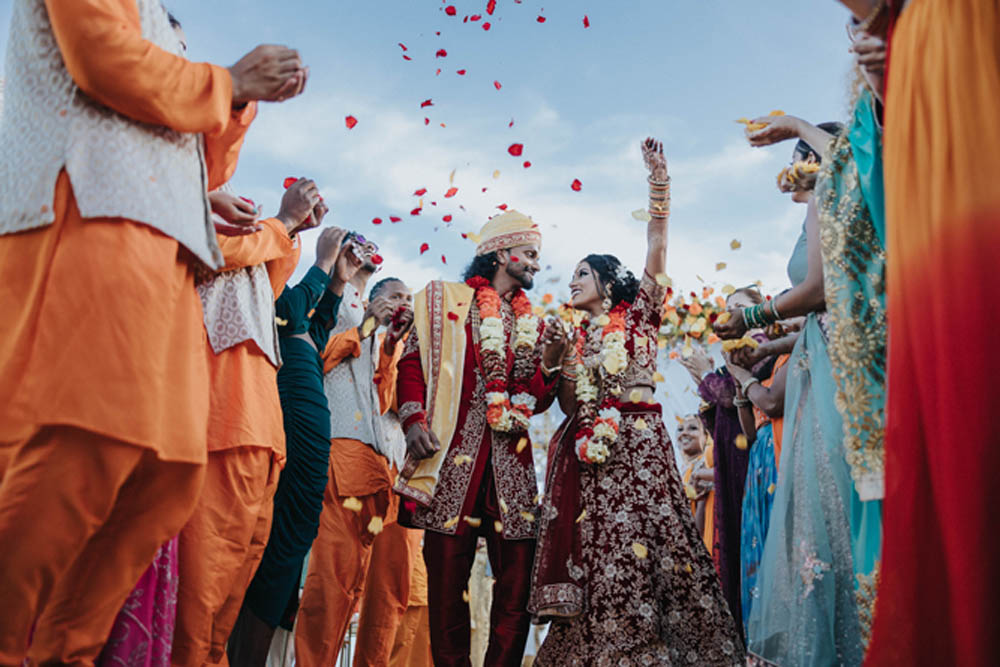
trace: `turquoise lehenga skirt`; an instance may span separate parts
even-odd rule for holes
[[[860,501],[844,455],[844,424],[834,402],[835,387],[827,346],[827,335],[817,314],[810,314],[790,359],[786,389],[784,436],[778,479],[766,538],[748,620],[748,651],[769,663],[792,666],[827,665],[860,665],[864,659],[866,618],[860,613],[858,600],[865,597],[880,549],[881,501]]]
[[[775,445],[772,424],[769,422],[758,428],[755,441],[751,447],[742,508],[740,541],[741,593],[742,615],[745,633],[754,595],[758,595],[757,582],[777,481],[777,469],[775,457]]]

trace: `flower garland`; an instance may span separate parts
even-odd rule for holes
[[[480,327],[480,355],[486,384],[487,422],[494,431],[508,432],[527,429],[536,404],[536,398],[527,390],[534,371],[533,355],[538,339],[538,319],[529,300],[522,290],[518,289],[511,300],[515,318],[514,345],[514,368],[508,385],[505,345],[506,339],[501,311],[501,300],[499,295],[486,279],[479,277],[472,277],[466,283],[475,289],[475,297],[481,320]]]
[[[576,394],[578,406],[578,426],[576,434],[576,454],[581,462],[595,464],[604,463],[610,454],[611,447],[617,440],[620,428],[619,396],[624,391],[624,373],[628,365],[628,354],[625,343],[625,314],[630,305],[622,301],[607,314],[599,317],[595,323],[603,326],[601,337],[600,365],[596,373],[603,369],[603,379],[605,398],[599,403],[600,392],[593,374],[584,363],[584,343],[587,331],[582,331],[578,338]]]

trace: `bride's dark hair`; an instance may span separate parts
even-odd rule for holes
[[[597,277],[597,286],[602,297],[610,297],[613,306],[623,301],[630,303],[634,302],[638,294],[639,288],[639,281],[630,270],[623,266],[618,258],[609,254],[590,254],[582,260],[587,263],[595,273]]]

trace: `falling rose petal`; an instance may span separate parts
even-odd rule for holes
[[[520,261],[518,257],[514,256],[512,256],[511,258],[510,256],[510,261],[516,263]]]
[[[495,170],[492,175],[493,179],[498,179],[500,176],[500,170]]]
[[[433,105],[432,99],[427,99],[420,104],[420,108],[425,108]]]
[[[488,188],[484,187],[482,187],[481,190],[482,193],[484,193],[486,192]]]
[[[420,215],[421,211],[421,207],[417,207],[417,208],[412,209],[410,213],[411,216],[416,216]]]
[[[397,216],[390,216],[390,219],[389,217],[391,223],[396,223],[401,222],[402,218],[401,218]]]
[[[524,169],[525,168],[529,168],[531,166],[531,162],[530,161],[525,161],[523,164]]]
[[[445,255],[441,255],[441,260],[443,264],[447,264],[446,258]]]
[[[383,220],[379,217],[375,217],[372,221],[373,224],[378,225],[382,224]]]
[[[496,79],[493,83],[496,90],[500,90],[502,88],[502,84],[498,81]]]
[[[496,7],[496,0],[488,0],[486,7],[486,13],[489,15],[493,15]]]
[[[458,188],[456,187],[452,187],[447,190],[447,191],[444,196],[446,198],[450,198],[454,196],[458,193]]]
[[[514,119],[512,118],[509,123],[508,126],[510,128],[512,128],[514,125]]]
[[[455,16],[457,12],[456,8],[452,5],[450,5],[445,8],[445,13],[449,16]]]
[[[497,208],[503,211],[507,210],[508,207],[507,204],[500,204],[502,205],[498,205]]]
[[[288,177],[284,179],[283,183],[283,187],[286,189],[288,188],[296,182],[297,182],[298,178],[294,177]]]
[[[401,43],[397,43],[404,52],[408,50],[408,49],[404,44],[400,42]]]
[[[348,130],[352,129],[356,126],[358,122],[356,118],[352,115],[348,115],[345,119],[345,124]]]
[[[464,17],[463,18],[463,23],[467,23],[470,17],[466,16]]]
[[[440,75],[440,74],[442,70],[439,68],[437,68],[435,76]]]
[[[509,154],[516,157],[522,155],[523,149],[523,144],[517,143],[509,145],[508,150]]]
[[[446,57],[447,55],[447,51],[443,48],[438,50],[435,54],[437,58]]]
[[[448,215],[443,216],[442,220],[447,223],[450,223],[454,217],[450,214],[446,214]]]
[[[403,54],[403,59],[407,61],[412,61],[412,59],[410,56]]]
[[[465,69],[461,69],[456,71],[456,73],[461,76],[463,76],[466,74],[467,70]]]
[[[372,263],[376,265],[377,266],[382,264],[384,260],[383,260],[382,256],[378,254],[374,254],[371,258]]]
[[[475,22],[481,20],[482,16],[477,14],[474,14],[469,17],[469,21]]]
[[[421,255],[425,253],[425,252],[429,250],[429,244],[425,242],[426,243],[422,243],[419,249],[419,251]]]
[[[586,14],[583,18],[583,24],[584,28],[588,28],[590,27],[590,23],[589,19],[587,15]]]
[[[570,186],[572,190],[577,192],[581,191],[582,187],[582,182],[578,179],[574,179]]]
[[[447,314],[448,319],[452,321],[456,321],[460,318],[459,317],[456,313],[449,311]],[[460,465],[458,462],[458,458],[457,455],[455,461],[456,465]]]
[[[484,31],[489,31],[491,27],[491,23],[489,22],[485,22],[481,25]]]
[[[429,118],[424,117],[425,126],[429,125]]]
[[[422,196],[427,193],[427,189],[425,188],[420,188],[413,193],[413,196]]]
[[[545,23],[546,21],[546,17],[542,16],[538,16],[536,20],[539,23]]]

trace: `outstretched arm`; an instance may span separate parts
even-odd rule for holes
[[[666,266],[667,226],[670,208],[670,181],[667,171],[667,166],[661,143],[650,137],[642,143],[642,152],[645,164],[650,173],[648,180],[649,184],[649,209],[650,219],[647,225],[647,255],[645,269],[650,276],[656,276],[665,272]]]

